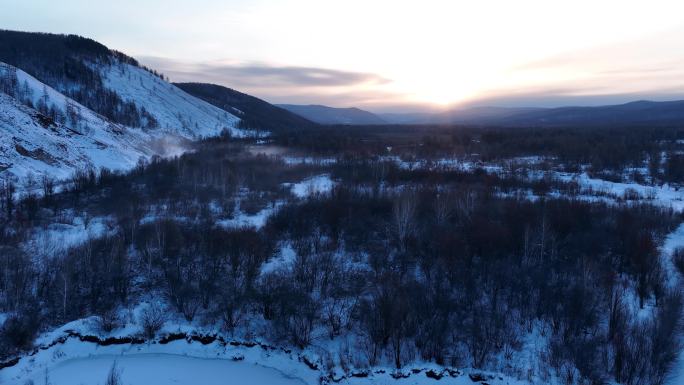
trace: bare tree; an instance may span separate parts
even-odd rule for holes
[[[438,193],[434,204],[435,218],[437,223],[441,225],[445,223],[453,213],[453,202],[449,193]]]
[[[166,317],[162,308],[158,303],[152,303],[145,308],[141,313],[140,318],[145,336],[150,339],[155,337],[156,333],[161,329],[166,320]]]
[[[415,230],[416,198],[413,192],[404,192],[395,200],[392,215],[394,228],[401,250],[404,251],[408,240],[413,234]]]
[[[42,186],[43,194],[45,198],[50,198],[54,192],[54,181],[51,177],[47,175],[43,175],[42,180]]]

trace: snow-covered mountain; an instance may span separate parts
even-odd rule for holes
[[[288,131],[314,127],[316,124],[298,115],[253,96],[219,85],[203,83],[174,83],[174,85],[194,96],[226,111],[240,117],[239,127],[250,129],[278,132]]]
[[[92,168],[126,169],[135,165],[141,157],[178,154],[188,141],[228,132],[234,136],[245,136],[251,133],[238,128],[239,118],[189,94],[164,80],[162,76],[137,65],[134,60],[113,51],[106,59],[74,53],[72,58],[70,49],[64,49],[66,57],[62,64],[64,69],[43,71],[39,65],[33,65],[40,57],[27,61],[26,57],[31,57],[30,51],[14,62],[25,65],[36,73],[35,77],[21,69],[1,61],[4,57],[14,59],[9,55],[0,56],[0,177],[22,178],[32,174],[36,176],[45,175],[59,179],[67,177],[79,169]],[[37,35],[35,39],[54,38],[59,35]],[[60,67],[60,59],[54,62],[40,65]]]
[[[103,78],[105,87],[117,93],[123,100],[131,102],[142,107],[157,120],[159,129],[170,134],[175,134],[190,138],[214,136],[220,134],[223,130],[227,130],[234,136],[241,136],[246,134],[237,128],[238,118],[227,112],[193,96],[146,70],[127,63],[117,63],[119,64],[101,66],[98,70]]]
[[[76,170],[90,167],[99,168],[121,169],[133,167],[141,156],[153,154],[151,136],[138,129],[130,128],[113,123],[20,70],[2,63],[0,67],[0,76],[6,76],[10,73],[17,77],[19,88],[17,95],[0,94],[0,172],[18,177],[24,177],[30,174],[40,175],[44,174],[57,178],[66,178]],[[44,106],[55,111],[60,111],[60,119],[55,119],[39,111],[37,106]]]

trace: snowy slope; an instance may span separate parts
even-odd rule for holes
[[[190,95],[173,85],[145,70],[128,64],[121,63],[114,65],[105,66],[97,68],[103,76],[106,87],[116,92],[123,99],[143,107],[156,118],[159,123],[160,129],[168,133],[178,134],[188,138],[195,138],[219,135],[224,129],[230,131],[232,136],[245,136],[245,132],[236,128],[239,119],[229,113]]]
[[[225,129],[235,136],[245,136],[244,132],[236,128],[238,119],[232,115],[192,96],[143,69],[125,64],[101,67],[109,87],[123,98],[145,108],[159,123],[159,128],[146,130],[139,128],[126,127],[112,122],[19,69],[0,62],[0,77],[7,76],[11,72],[16,74],[18,91],[11,96],[0,92],[0,176],[12,175],[17,178],[24,178],[31,174],[38,176],[44,174],[59,179],[70,177],[76,170],[86,168],[124,170],[133,167],[141,157],[175,155],[184,151],[184,141],[220,134]],[[57,121],[48,118],[36,109],[41,104],[56,111],[62,118]]]
[[[111,126],[106,122],[97,120],[96,116],[92,115],[88,126],[83,125],[83,133],[79,133],[77,128],[73,128],[52,122],[37,111],[21,104],[15,99],[5,94],[0,93],[0,172],[20,177],[43,174],[58,178],[66,178],[76,170],[89,167],[119,169],[133,167],[139,158],[150,150],[141,141],[142,133],[131,132],[121,127]]]

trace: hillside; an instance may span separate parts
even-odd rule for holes
[[[78,169],[90,167],[98,168],[123,169],[133,167],[140,157],[152,153],[150,136],[138,129],[130,128],[111,122],[20,70],[0,62],[0,77],[6,80],[10,73],[17,78],[20,85],[12,95],[0,92],[0,136],[2,140],[0,155],[0,172],[8,172],[15,176],[22,177],[32,174],[44,174],[59,178],[67,177]]]
[[[238,128],[239,118],[189,94],[164,80],[163,76],[141,66],[133,59],[91,40],[76,36],[6,31],[0,31],[0,103],[3,149],[0,155],[1,173],[18,177],[43,174],[60,179],[69,176],[76,170],[86,168],[128,169],[137,163],[140,157],[173,155],[185,150],[185,142],[228,132],[233,136],[255,135],[253,132]]]
[[[301,105],[281,104],[276,106],[286,109],[311,121],[321,124],[358,125],[377,125],[386,124],[387,122],[378,116],[370,112],[353,107],[351,108],[336,108],[320,105]]]
[[[237,128],[239,120],[236,116],[192,96],[174,85],[169,83],[141,68],[124,62],[117,65],[107,66],[100,70],[105,86],[117,94],[124,100],[145,109],[159,123],[155,128],[170,134],[178,134],[185,137],[192,138],[215,136],[226,130],[234,136],[245,136],[244,132]]]
[[[273,105],[260,99],[220,85],[201,83],[173,83],[177,87],[190,94],[241,118],[238,127],[246,129],[265,130],[275,132],[315,126],[315,123],[285,109]]]
[[[214,135],[225,129],[231,130],[236,127],[238,119],[234,116],[192,97],[164,80],[162,76],[153,71],[140,66],[136,60],[92,40],[77,36],[7,31],[0,31],[0,61],[24,70],[40,81],[71,98],[115,123],[150,130],[160,128],[169,133],[195,137]]]
[[[507,124],[517,126],[527,125],[532,126],[599,126],[636,125],[656,125],[661,126],[680,125],[684,124],[684,101],[655,102],[651,101],[636,101],[624,104],[593,107],[565,107],[539,110],[535,111],[524,111],[503,119],[492,119],[487,121],[503,125]]]

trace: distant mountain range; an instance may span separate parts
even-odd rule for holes
[[[381,118],[390,123],[395,124],[447,124],[470,123],[477,123],[490,120],[499,120],[503,121],[516,115],[531,112],[535,112],[545,110],[541,108],[516,108],[494,107],[475,107],[471,108],[429,113],[388,113],[378,114]]]
[[[304,105],[278,104],[277,106],[292,112],[311,121],[321,124],[336,125],[378,125],[387,124],[388,122],[373,113],[357,108],[337,108],[320,105]]]
[[[528,108],[479,107],[435,113],[383,114],[378,115],[387,122],[395,124],[452,124],[520,127],[576,127],[631,126],[644,125],[663,126],[684,125],[684,101],[655,102],[651,101],[636,101],[625,104],[589,107]]]
[[[641,126],[645,125],[660,126],[684,126],[684,101],[655,102],[651,101],[637,101],[623,104],[591,107],[570,107],[548,108],[525,107],[519,108],[495,107],[477,107],[451,110],[439,112],[411,113],[374,113],[357,108],[336,108],[319,105],[278,105],[286,109],[310,120],[322,124],[373,125],[389,124],[412,125],[426,124],[495,126],[510,127],[593,127],[616,126]]]

